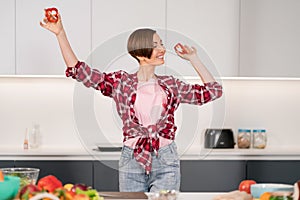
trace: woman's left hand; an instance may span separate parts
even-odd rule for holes
[[[194,47],[190,47],[186,45],[182,45],[181,43],[177,43],[174,47],[175,51],[177,54],[177,55],[186,60],[190,61],[192,58],[197,56],[197,49]]]

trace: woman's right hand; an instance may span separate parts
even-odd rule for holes
[[[72,49],[70,44],[65,33],[65,31],[63,27],[60,14],[58,13],[57,19],[58,18],[57,22],[51,22],[47,20],[47,17],[44,18],[42,23],[41,21],[40,24],[43,28],[44,28],[50,31],[56,35],[57,40],[58,40],[62,55],[67,66],[68,67],[73,67],[77,64],[78,60],[75,54]]]
[[[63,32],[64,29],[63,28],[60,14],[58,12],[58,21],[56,22],[49,22],[46,17],[43,20],[43,22],[40,22],[40,26],[50,31],[56,35],[56,36]]]

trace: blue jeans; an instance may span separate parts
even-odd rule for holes
[[[180,185],[180,162],[175,142],[170,143],[172,144],[160,148],[158,152],[158,156],[157,157],[153,151],[152,156],[152,169],[150,174],[146,174],[143,168],[135,159],[133,155],[133,149],[126,146],[123,147],[121,155],[119,162],[119,190],[122,192],[158,192],[161,190],[174,190],[179,191]]]

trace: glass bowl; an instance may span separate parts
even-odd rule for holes
[[[149,192],[151,193],[144,193],[147,195],[148,199],[149,200],[177,200],[179,195],[179,192],[174,190],[163,190],[159,192],[153,192],[155,193]]]
[[[31,184],[36,184],[39,174],[40,169],[36,168],[2,168],[1,171],[2,171],[4,176],[15,176],[20,178],[20,186],[21,188],[26,185]]]

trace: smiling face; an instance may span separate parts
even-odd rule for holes
[[[164,64],[164,56],[166,51],[161,39],[157,33],[156,32],[153,36],[153,48],[152,53],[150,58],[144,57],[145,58],[141,58],[145,63],[146,64],[154,66],[156,66]]]
[[[136,59],[139,63],[141,65],[150,65],[155,66],[160,65],[164,63],[164,56],[166,51],[158,34],[154,30],[150,29],[138,29],[131,34],[128,40],[127,48],[130,55]]]

